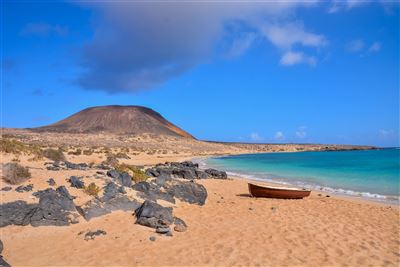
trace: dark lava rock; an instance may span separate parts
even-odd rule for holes
[[[12,189],[12,187],[8,186],[4,187],[0,190],[3,191],[11,191]]]
[[[187,229],[187,227],[182,225],[175,225],[174,227],[174,231],[179,232],[185,232]]]
[[[111,177],[120,184],[124,186],[131,187],[132,185],[132,178],[128,173],[124,172],[121,173],[114,169],[107,171],[107,175],[110,177]]]
[[[192,182],[188,182],[174,181],[166,187],[166,191],[171,195],[181,200],[189,203],[192,204],[204,205],[207,197],[207,192],[206,188],[202,185]]]
[[[72,163],[68,161],[65,161],[65,163],[66,169],[73,170],[86,170],[90,169],[89,165],[85,163],[77,163],[79,164]]]
[[[141,204],[135,200],[132,200],[122,194],[124,191],[122,187],[110,181],[105,187],[103,196],[95,199],[88,202],[84,205],[78,208],[79,213],[88,221],[93,218],[101,216],[112,212],[118,210],[129,211],[133,211],[137,209]]]
[[[154,202],[146,200],[135,212],[137,218],[136,223],[142,225],[147,226],[153,228],[166,227],[173,223],[172,208],[164,207]]]
[[[181,219],[177,217],[174,217],[173,219],[173,223],[176,225],[181,225],[187,227],[186,223]]]
[[[227,179],[227,175],[225,171],[220,171],[213,169],[206,169],[205,172],[206,173],[212,178],[217,179]]]
[[[162,234],[166,234],[172,231],[170,229],[169,227],[157,227],[156,229],[156,233]]]
[[[158,186],[156,185],[148,183],[148,182],[143,181],[133,185],[132,188],[133,189],[142,193],[138,195],[143,198],[143,199],[155,201],[158,199],[161,199],[175,204],[175,200],[172,195],[167,192],[162,192]]]
[[[0,239],[0,255],[1,255],[4,247],[2,242]]]
[[[86,241],[91,240],[93,240],[96,236],[105,235],[107,234],[106,231],[102,230],[99,230],[95,231],[90,231],[86,233],[84,238]]]
[[[156,239],[156,237],[154,236],[150,236],[149,239],[151,241],[155,241]]]
[[[167,177],[172,177],[186,179],[190,180],[197,179],[205,179],[209,178],[220,179],[227,179],[227,174],[223,171],[219,171],[214,169],[200,170],[198,164],[188,161],[179,163],[177,162],[167,162],[164,164],[159,164],[153,167],[146,170],[146,174],[151,177],[158,177],[162,176]]]
[[[15,191],[20,193],[32,191],[33,190],[33,186],[34,185],[30,184],[26,186],[23,185],[19,186],[15,189]]]
[[[11,267],[11,265],[6,262],[2,256],[0,256],[0,267]]]
[[[61,226],[68,225],[71,221],[71,217],[77,217],[75,206],[72,200],[56,191],[53,189],[49,188],[42,191],[36,192],[39,199],[39,203],[29,204],[24,201],[18,201],[7,203],[0,205],[0,227],[14,224],[15,225],[26,225],[31,224],[32,226],[51,225]]]
[[[71,200],[75,199],[76,197],[71,196],[68,191],[66,187],[65,186],[61,186],[57,188],[56,191],[61,195],[62,195],[67,198]]]
[[[80,189],[84,188],[84,182],[79,179],[79,178],[75,176],[71,176],[69,179],[69,181],[72,187],[74,187]]]
[[[46,182],[51,186],[55,186],[56,184],[54,179],[52,178],[51,178]]]

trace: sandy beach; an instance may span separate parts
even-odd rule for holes
[[[166,206],[172,206],[174,215],[184,220],[188,226],[186,232],[174,232],[172,238],[154,233],[154,229],[136,224],[132,212],[117,211],[88,221],[80,218],[79,223],[61,227],[53,226],[18,226],[12,225],[1,228],[1,239],[4,245],[3,257],[13,266],[141,266],[352,266],[398,266],[400,262],[399,215],[399,207],[333,196],[326,197],[326,193],[314,192],[310,197],[300,200],[258,199],[249,196],[246,181],[231,177],[227,180],[206,179],[197,181],[207,189],[208,196],[204,206],[192,205],[178,200],[175,204],[157,201]],[[52,176],[57,184],[68,186],[67,178],[72,175],[85,176],[85,182],[100,182],[92,177],[94,170],[87,171],[65,170],[54,172],[43,169],[43,161],[28,161],[28,157],[19,157],[20,163],[31,168],[32,178],[26,182],[34,185],[35,191],[49,187],[45,181]],[[8,192],[0,191],[2,203],[18,200],[36,201],[30,192],[18,193],[13,190]],[[70,194],[77,197],[74,201],[78,206],[91,198],[79,189],[69,187]],[[83,233],[103,229],[107,234],[88,241],[84,240]],[[135,156],[135,164],[154,164],[161,159],[153,156],[153,162],[146,157]],[[77,157],[69,155],[69,160],[77,162],[96,160],[89,157]],[[12,155],[2,154],[2,162],[11,161]],[[182,160],[188,157],[173,157],[168,160]],[[5,181],[0,181],[0,187],[6,186]],[[149,241],[154,236],[157,240]]]

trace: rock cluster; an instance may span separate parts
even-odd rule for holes
[[[131,187],[132,185],[132,178],[128,173],[124,172],[118,172],[118,171],[114,169],[110,169],[112,170],[107,171],[107,176],[111,177],[112,178],[118,183],[122,185],[127,187]]]
[[[76,219],[78,215],[74,204],[68,192],[58,188],[57,190],[49,188],[45,190],[36,192],[36,196],[39,197],[39,203],[29,204],[21,200],[0,205],[0,228],[9,225],[26,225],[31,224],[32,226],[51,225],[61,226],[77,222]]]
[[[87,220],[107,214],[117,210],[129,211],[133,211],[139,207],[140,203],[125,196],[125,190],[123,186],[119,186],[113,182],[109,182],[104,188],[104,193],[102,197],[91,200],[82,206],[78,207],[79,213]]]
[[[186,161],[181,163],[175,162],[168,162],[164,164],[159,164],[154,167],[147,169],[146,172],[147,175],[153,177],[158,177],[160,176],[165,177],[169,177],[187,179],[191,180],[194,179],[206,179],[210,178],[217,179],[227,179],[227,176],[226,172],[213,169],[204,169],[206,170],[199,169],[199,165],[190,161]]]
[[[48,170],[56,171],[63,170],[86,170],[90,169],[90,166],[86,163],[77,163],[79,164],[72,163],[68,161],[56,161],[52,162],[46,162],[45,165],[49,165],[45,168]]]

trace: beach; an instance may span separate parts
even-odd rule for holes
[[[172,237],[154,233],[154,229],[136,224],[132,212],[116,211],[88,221],[80,218],[79,223],[61,227],[53,226],[39,226],[41,227],[11,225],[1,228],[1,239],[4,244],[3,256],[12,266],[30,265],[97,266],[101,265],[132,266],[332,266],[398,266],[400,262],[399,219],[399,207],[385,204],[350,198],[343,198],[321,192],[312,192],[310,197],[299,200],[288,200],[253,198],[248,195],[247,181],[232,177],[226,180],[208,179],[195,181],[207,189],[208,196],[204,206],[192,205],[179,200],[174,204],[158,201],[162,205],[173,207],[173,214],[186,222],[188,229],[184,232],[174,232]],[[54,172],[43,169],[43,161],[32,162],[26,157],[19,157],[20,163],[31,167],[32,177],[28,182],[34,185],[35,190],[42,190],[48,187],[45,181],[50,177],[54,178],[56,184],[68,186],[67,178],[72,175],[86,176],[85,181],[97,181],[90,177],[94,171],[61,170]],[[29,202],[35,201],[30,192],[18,193],[14,191],[1,192],[2,203],[20,199]],[[79,189],[69,188],[70,194],[77,197],[74,201],[78,206],[90,198]],[[102,229],[108,234],[99,236],[92,240],[85,240],[82,233]],[[161,162],[161,158],[153,157],[153,162],[146,156],[140,162],[140,156],[136,156],[135,163],[152,164]],[[71,161],[82,162],[84,156],[69,157]],[[2,154],[3,162],[11,161],[12,155]],[[177,160],[176,156],[168,159],[163,157],[162,161]],[[7,185],[1,180],[0,188]],[[151,241],[149,237],[155,237],[155,241]],[[189,159],[182,156],[180,160]],[[87,157],[86,160],[95,160]]]

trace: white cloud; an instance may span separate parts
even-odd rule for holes
[[[248,32],[242,34],[237,38],[234,39],[232,43],[230,48],[227,53],[227,57],[238,57],[245,53],[251,46],[256,38],[257,34],[253,32]]]
[[[381,47],[381,43],[379,42],[375,42],[372,44],[371,45],[368,50],[370,52],[376,52],[380,51]]]
[[[165,3],[161,1],[121,1],[80,1],[79,4],[92,9],[94,14],[92,39],[85,44],[80,54],[80,66],[82,71],[77,79],[82,88],[93,90],[104,90],[110,93],[121,92],[132,92],[161,86],[168,80],[181,75],[199,64],[212,60],[217,48],[224,42],[227,35],[232,37],[225,47],[228,51],[222,51],[222,55],[227,53],[233,56],[239,56],[248,50],[256,37],[251,33],[245,33],[253,30],[257,36],[264,36],[279,48],[286,47],[286,51],[293,45],[300,45],[310,47],[318,47],[326,43],[325,36],[307,32],[302,23],[281,23],[296,14],[296,8],[313,6],[315,1],[290,1],[254,3],[241,3],[225,1],[212,2],[208,1],[175,1],[171,3]],[[229,28],[231,24],[243,26]]]
[[[278,133],[277,131],[274,137],[276,140],[281,141],[285,139],[285,136],[283,132],[282,131],[278,131]]]
[[[359,52],[363,50],[365,45],[363,40],[359,39],[357,39],[348,43],[346,47],[348,51],[353,52]]]
[[[263,137],[259,135],[259,134],[255,132],[256,133],[251,133],[250,135],[250,139],[253,141],[259,141],[263,140]]]
[[[389,130],[381,129],[379,131],[379,136],[382,138],[389,138],[393,136],[394,135],[394,131],[393,130]]]
[[[324,35],[311,33],[304,30],[304,25],[301,23],[288,23],[280,25],[276,24],[266,24],[262,29],[264,36],[272,43],[281,49],[290,50],[293,45],[299,44],[303,46],[312,47],[318,47],[327,45],[327,40]]]
[[[281,58],[280,60],[280,64],[286,66],[291,66],[297,64],[303,63],[307,64],[311,66],[315,66],[317,62],[316,63],[316,58],[312,56],[307,56],[302,52],[293,52],[289,51],[285,53],[284,53]]]
[[[306,126],[302,126],[300,127],[299,127],[295,134],[297,138],[302,139],[303,139],[307,136],[307,132],[306,131],[307,127]]]
[[[365,4],[371,3],[374,1],[358,0],[336,0],[332,1],[330,6],[327,11],[332,14],[344,10],[348,10],[361,6]]]

